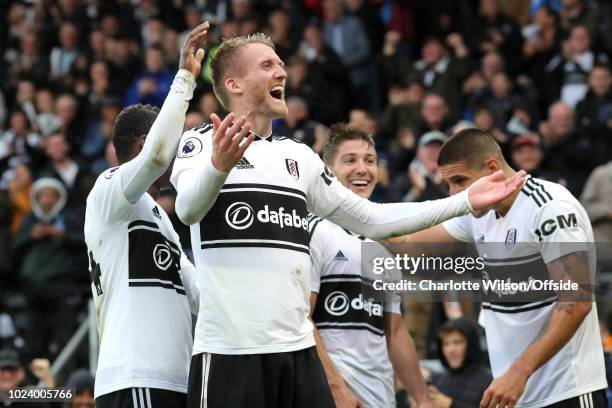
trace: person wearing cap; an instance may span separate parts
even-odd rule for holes
[[[534,176],[566,186],[568,184],[557,174],[550,171],[544,171],[540,168],[544,156],[538,134],[531,133],[527,133],[513,138],[511,145],[511,157],[515,167],[526,171]]]
[[[422,135],[419,141],[415,159],[410,164],[407,171],[397,177],[389,190],[387,200],[390,202],[402,201],[407,202],[418,202],[446,197],[447,193],[441,184],[441,179],[438,174],[437,167],[437,159],[439,150],[448,138],[445,134],[439,131],[431,131]]]
[[[21,361],[18,353],[12,349],[2,349],[0,352],[0,408],[47,408],[49,404],[42,402],[17,402],[8,399],[8,394],[4,390],[17,387],[22,387],[26,385],[26,371]]]
[[[78,369],[70,374],[66,382],[65,386],[69,388],[73,389],[73,396],[70,402],[65,404],[64,408],[95,408],[94,391],[94,377],[85,369]]]

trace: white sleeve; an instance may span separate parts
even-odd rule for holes
[[[448,219],[470,213],[471,209],[468,199],[467,190],[454,196],[442,199],[417,203],[376,204],[358,196],[342,185],[326,167],[316,153],[311,152],[311,158],[313,165],[309,168],[308,205],[311,211],[321,217],[329,220],[353,232],[374,240],[380,240],[392,236],[412,233],[440,223]]]
[[[588,234],[589,227],[587,224],[589,221],[577,203],[567,200],[552,200],[542,206],[535,215],[534,231],[532,231],[533,237],[539,244],[543,260],[547,264],[556,259],[574,252],[585,251],[589,251]]]
[[[87,206],[93,210],[96,218],[99,217],[99,221],[101,225],[110,225],[122,220],[129,218],[129,214],[135,206],[128,202],[121,185],[121,173],[124,171],[123,166],[119,166],[107,170],[100,175],[87,200]]]
[[[311,291],[318,293],[320,289],[320,283],[321,277],[324,267],[325,252],[326,244],[324,241],[323,225],[319,224],[323,221],[319,218],[315,217],[309,224],[309,228],[311,236],[309,249],[311,261],[310,283]]]
[[[167,96],[161,109],[146,138],[142,151],[133,159],[122,166],[121,179],[122,190],[128,202],[134,204],[167,169],[175,155],[184,124],[186,111],[196,86],[195,79],[191,72],[181,69],[177,73]]]
[[[469,215],[465,215],[467,216],[458,217],[450,219],[442,223],[443,226],[448,233],[450,235],[455,239],[462,242],[474,242],[474,239],[472,229],[472,223],[473,217]]]
[[[176,212],[181,221],[187,225],[195,224],[201,220],[208,212],[214,203],[229,173],[220,172],[212,165],[212,125],[208,124],[202,127],[185,132],[181,140],[171,176],[171,181],[177,191]]]
[[[181,279],[186,292],[192,314],[197,315],[199,311],[199,290],[197,284],[197,270],[189,260],[183,251],[181,251],[180,265],[181,269]]]

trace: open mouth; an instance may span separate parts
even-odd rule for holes
[[[359,187],[365,187],[370,183],[366,180],[353,180],[352,182],[351,180],[351,185]]]
[[[277,100],[281,100],[283,99],[284,89],[282,86],[279,85],[274,87],[269,92],[272,97]]]

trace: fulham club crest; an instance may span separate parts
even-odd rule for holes
[[[505,244],[507,247],[511,247],[515,245],[516,241],[517,230],[516,228],[512,228],[507,231],[506,241],[505,239]]]
[[[299,179],[299,171],[298,164],[295,160],[291,159],[285,159],[286,165],[287,170],[289,174],[297,180]]]

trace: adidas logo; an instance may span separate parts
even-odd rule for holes
[[[254,169],[254,166],[244,157],[242,157],[238,163],[236,167],[238,169]]]
[[[345,256],[341,250],[339,250],[333,259],[336,261],[348,261],[348,260]]]
[[[152,210],[153,216],[156,218],[161,220],[161,215],[157,206],[154,206]]]

